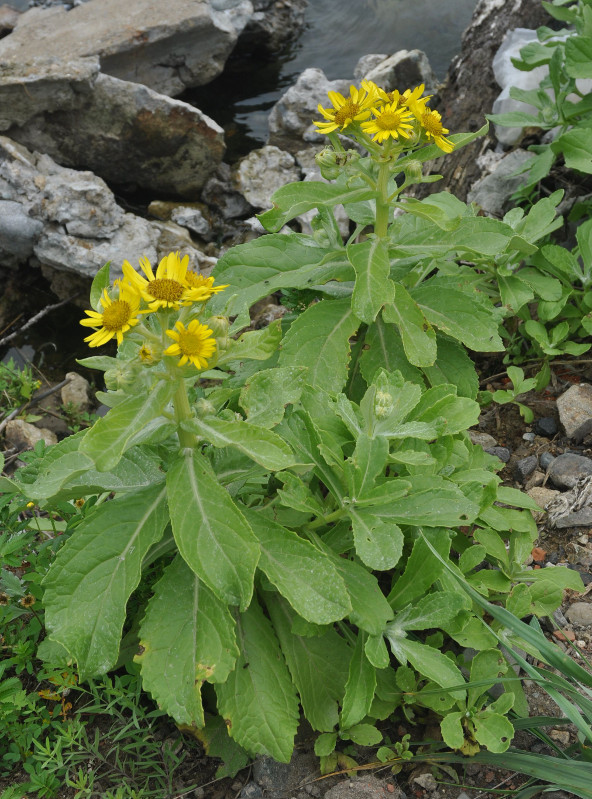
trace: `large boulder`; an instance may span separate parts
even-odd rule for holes
[[[0,131],[30,149],[45,152],[62,165],[92,171],[114,184],[143,188],[180,197],[194,198],[222,159],[225,147],[222,128],[193,106],[158,93],[139,84],[121,80],[99,72],[98,58],[89,58],[67,63],[55,60],[30,62],[0,67]]]
[[[159,92],[173,96],[182,93],[186,88],[206,84],[222,72],[224,65],[240,34],[254,13],[250,0],[167,0],[165,10],[161,0],[91,0],[68,11],[62,6],[30,9],[19,17],[11,33],[0,40],[0,62],[5,65],[26,63],[32,52],[41,59],[57,58],[66,62],[96,54],[100,59],[101,71],[120,79],[143,84]]]
[[[5,137],[0,137],[0,213],[4,226],[0,240],[0,263],[8,267],[17,267],[25,263],[35,264],[47,269],[71,272],[90,278],[108,261],[112,263],[112,278],[120,275],[122,262],[127,259],[134,263],[144,254],[153,264],[172,249],[182,249],[189,255],[192,268],[199,270],[204,263],[211,268],[211,261],[192,242],[186,231],[172,223],[166,225],[124,212],[103,180],[90,172],[77,171],[60,166],[47,155],[34,153]]]

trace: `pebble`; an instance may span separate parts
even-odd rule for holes
[[[264,794],[260,786],[255,783],[251,781],[246,784],[242,789],[239,795],[239,799],[263,799]]]
[[[585,602],[575,602],[570,606],[566,612],[567,617],[571,623],[581,626],[587,626],[592,625],[592,604]]]
[[[499,446],[490,447],[484,448],[484,451],[491,455],[498,457],[503,463],[508,463],[512,454],[508,448]]]
[[[558,426],[554,417],[542,417],[536,421],[534,426],[535,430],[535,433],[541,436],[551,438],[558,432]]]
[[[555,460],[555,456],[548,452],[543,452],[539,457],[539,462],[540,466],[546,470],[551,464]]]
[[[477,430],[469,430],[468,432],[471,440],[474,445],[479,445],[487,451],[487,447],[488,448],[496,447],[498,443],[494,437],[487,433]]]
[[[592,475],[592,459],[579,455],[571,453],[565,453],[555,458],[548,469],[548,477],[554,485],[560,488],[572,488],[579,478]]]
[[[522,437],[525,441],[529,442],[533,442],[535,439],[535,433],[531,432],[526,432],[528,433],[524,433]]]
[[[592,385],[586,384],[572,385],[564,394],[557,398],[557,408],[560,420],[567,436],[577,441],[582,441],[592,430]]]
[[[514,466],[514,476],[516,480],[523,482],[536,468],[538,464],[538,459],[536,455],[530,455],[517,461]]]
[[[578,572],[581,578],[584,585],[587,586],[592,583],[592,574],[587,569],[576,564],[568,564],[568,567]]]
[[[570,742],[570,736],[568,730],[550,729],[549,734],[552,739],[557,741],[565,746],[568,746]]]
[[[8,445],[19,450],[28,449],[32,449],[38,441],[43,440],[47,446],[57,443],[57,438],[53,432],[46,428],[39,428],[32,424],[20,419],[13,419],[8,422],[5,429],[5,438]]]

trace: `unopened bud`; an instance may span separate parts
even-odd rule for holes
[[[353,150],[349,150],[345,152],[336,152],[332,147],[328,146],[315,155],[315,160],[320,169],[322,177],[328,180],[333,180],[337,178],[342,171],[348,171],[348,167],[359,159],[359,154]]]
[[[210,328],[213,334],[218,339],[226,338],[230,326],[228,318],[220,315],[210,317],[205,323],[208,328]]]
[[[393,397],[390,393],[380,390],[376,392],[374,403],[374,412],[377,418],[382,419],[387,418],[391,413],[394,407]]]
[[[194,406],[198,417],[202,418],[208,416],[215,415],[216,411],[215,407],[211,402],[204,398],[199,398],[196,402]]]
[[[417,160],[411,160],[405,168],[405,174],[408,180],[418,182],[416,181],[420,181],[423,176],[423,166],[421,162]]]

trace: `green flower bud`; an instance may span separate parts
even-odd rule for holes
[[[411,160],[405,168],[405,173],[407,180],[417,182],[421,181],[423,174],[423,166],[421,162],[417,160]]]
[[[383,419],[388,417],[392,413],[394,406],[393,398],[391,394],[384,391],[378,390],[376,393],[374,403],[374,413],[378,419]]]
[[[210,328],[215,338],[221,339],[226,338],[230,324],[228,318],[218,315],[211,317],[205,322],[206,326]]]
[[[213,404],[208,400],[204,398],[199,398],[196,402],[194,406],[198,417],[202,418],[207,416],[216,415],[216,410]]]
[[[342,171],[351,172],[351,166],[360,158],[358,153],[352,149],[345,152],[335,152],[332,147],[328,146],[315,155],[315,160],[320,169],[322,177],[328,180],[333,180],[337,178]]]

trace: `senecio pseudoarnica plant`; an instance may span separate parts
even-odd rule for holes
[[[528,713],[519,681],[493,702],[487,689],[503,680],[509,664],[497,643],[527,645],[499,622],[485,623],[484,612],[460,584],[521,617],[550,614],[560,604],[563,588],[581,589],[579,574],[562,567],[534,570],[523,567],[537,534],[530,497],[499,484],[499,461],[472,444],[466,430],[478,421],[477,375],[465,347],[486,352],[503,349],[497,330],[504,313],[479,287],[480,274],[471,264],[531,251],[555,214],[545,202],[506,221],[487,219],[445,191],[420,201],[404,195],[407,188],[424,180],[423,163],[462,147],[482,133],[450,135],[420,86],[399,94],[366,83],[346,96],[333,92],[317,126],[331,142],[317,157],[327,182],[294,183],[274,193],[274,207],[259,217],[270,234],[227,251],[208,279],[187,270],[187,258],[171,252],[155,270],[142,258],[141,273],[125,262],[122,278],[110,286],[108,266],[99,271],[90,293],[93,309],[81,323],[95,330],[86,338],[91,348],[116,338],[117,358],[97,354],[81,362],[105,371],[106,391],[99,398],[111,409],[90,428],[65,439],[2,485],[47,508],[88,497],[82,520],[60,550],[44,582],[47,629],[44,656],[76,663],[82,679],[106,672],[135,654],[144,687],[178,724],[194,729],[205,742],[227,729],[227,745],[289,761],[301,711],[319,736],[315,748],[325,770],[336,766],[338,740],[378,745],[383,737],[376,723],[398,712],[411,721],[439,717],[445,743],[465,754],[506,751],[514,734],[507,712]],[[309,306],[260,330],[250,330],[249,308],[258,300],[280,290],[301,291]],[[130,619],[128,601],[148,567],[162,574],[148,598]],[[280,231],[291,219],[316,208],[312,235]],[[350,238],[344,243],[333,213],[341,204],[352,222]],[[475,649],[468,684],[461,649]]]

